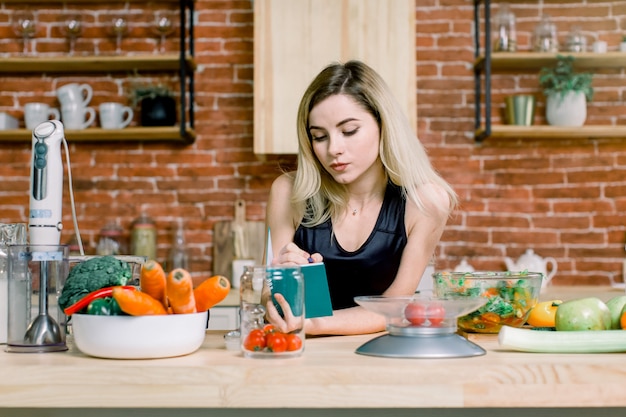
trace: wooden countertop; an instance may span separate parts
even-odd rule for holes
[[[499,350],[496,335],[471,335],[470,339],[486,349],[488,354],[479,357],[447,359],[398,359],[364,356],[353,353],[359,346],[377,335],[370,335],[312,338],[306,340],[306,350],[302,357],[291,359],[247,359],[238,352],[226,350],[222,332],[207,332],[206,340],[198,352],[183,357],[153,360],[109,360],[92,358],[81,354],[68,339],[69,351],[60,353],[28,354],[0,352],[0,407],[143,408],[239,408],[243,409],[274,408],[432,408],[567,407],[626,407],[626,354],[534,354]],[[569,293],[577,296],[596,295],[606,300],[624,291],[595,287],[577,289]]]

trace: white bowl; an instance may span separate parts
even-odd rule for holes
[[[74,314],[71,319],[74,342],[77,348],[85,354],[96,357],[118,359],[149,359],[171,357],[186,355],[194,352],[201,346],[205,338],[208,312],[189,314],[177,314],[150,316],[104,316],[80,314]]]

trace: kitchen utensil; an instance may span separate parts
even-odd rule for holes
[[[34,129],[32,134],[33,156],[31,167],[29,229],[31,245],[58,245],[60,241],[60,234],[62,227],[62,210],[63,170],[60,147],[64,136],[63,125],[58,121],[48,121],[41,124]],[[41,262],[39,270],[39,313],[33,322],[28,327],[24,336],[24,344],[29,345],[55,346],[64,345],[65,340],[59,325],[48,313],[48,276],[52,265],[48,265],[48,261],[59,261],[67,258],[67,252],[64,257],[62,252],[54,250],[36,250],[32,251],[32,260]]]
[[[520,327],[525,323],[532,307],[537,303],[543,274],[534,272],[504,272],[500,271],[492,272],[487,271],[469,272],[451,272],[445,271],[433,274],[435,294],[440,297],[479,299],[485,299],[487,303],[469,314],[461,316],[458,320],[458,325],[461,330],[479,333],[498,333],[501,327],[505,325]]]
[[[235,215],[233,221],[222,221],[215,223],[213,231],[213,274],[222,275],[228,277],[233,282],[233,278],[232,264],[234,259],[245,255],[250,259],[254,260],[254,264],[263,264],[263,256],[266,234],[264,221],[246,221],[246,202],[240,199],[235,201],[234,207]]]
[[[514,261],[508,257],[505,258],[506,265],[509,271],[527,271],[538,272],[542,274],[544,278],[541,286],[545,288],[556,273],[558,269],[558,265],[555,259],[551,257],[542,258],[531,249],[527,249],[523,255],[516,261]],[[550,266],[550,272],[548,272],[548,266]]]
[[[148,359],[180,356],[192,353],[199,349],[204,340],[208,317],[208,312],[201,313],[161,315],[151,316],[102,316],[82,314],[72,314],[72,325],[74,341],[77,348],[86,355],[103,358],[122,359]]]
[[[24,338],[24,343],[28,345],[55,345],[63,342],[63,338],[59,324],[48,314],[48,264],[47,259],[42,261],[42,266],[40,271],[39,292],[39,313],[33,322],[29,326],[26,331]]]
[[[22,223],[8,224],[0,223],[0,344],[7,343],[8,311],[8,245],[26,244],[26,225]]]
[[[431,295],[421,294],[411,297],[367,296],[355,297],[355,301],[361,306],[370,311],[383,315],[386,319],[388,333],[377,337],[357,348],[356,353],[365,355],[398,358],[444,358],[480,356],[486,353],[484,349],[456,333],[457,329],[457,317],[467,314],[477,309],[485,304],[488,300],[480,298],[444,298]],[[422,312],[417,315],[413,312]]]

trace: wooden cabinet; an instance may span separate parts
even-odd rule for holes
[[[66,135],[71,141],[86,142],[125,141],[176,141],[188,144],[195,140],[194,121],[194,73],[196,66],[194,58],[193,27],[194,0],[161,0],[165,2],[179,3],[180,7],[180,53],[106,56],[4,57],[0,66],[0,75],[10,76],[22,74],[51,73],[57,74],[70,73],[76,74],[141,71],[143,72],[178,73],[180,80],[179,98],[180,102],[179,125],[170,127],[133,127],[113,131],[96,128],[90,128],[82,130],[66,130]],[[0,142],[31,141],[31,133],[28,129],[0,130]],[[59,1],[49,0],[28,0],[27,3],[50,3],[53,7]],[[67,0],[67,3],[101,3],[94,0]],[[2,0],[6,5],[24,3],[24,0]],[[114,3],[125,3],[121,0],[113,0]],[[129,0],[137,3],[146,0]]]
[[[617,137],[626,138],[626,126],[606,125],[587,125],[580,127],[564,127],[544,125],[539,126],[495,125],[491,124],[491,74],[496,73],[539,73],[541,67],[555,65],[557,53],[523,52],[492,52],[491,47],[490,14],[491,0],[475,0],[474,5],[475,9],[474,20],[476,29],[481,27],[479,20],[479,7],[484,4],[484,46],[481,46],[480,34],[477,30],[474,37],[475,51],[474,71],[475,79],[475,141],[480,142],[488,137],[497,138],[599,138]],[[587,70],[603,68],[621,68],[626,67],[626,53],[621,52],[593,53],[584,52],[580,53],[561,52],[561,54],[574,56],[574,68]],[[484,109],[481,107],[484,99]]]
[[[378,71],[388,83],[413,124],[417,126],[415,15],[416,11],[415,0],[382,1],[378,0],[254,0],[254,152],[260,154],[297,154],[296,116],[299,102],[304,90],[321,69],[334,61],[344,61],[359,58]]]

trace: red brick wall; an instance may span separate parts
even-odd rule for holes
[[[418,132],[440,172],[452,183],[461,198],[461,209],[449,223],[437,253],[437,269],[453,267],[465,256],[478,269],[504,270],[504,256],[518,257],[527,247],[544,256],[554,256],[560,265],[555,283],[606,284],[610,278],[621,281],[624,252],[626,191],[626,147],[621,139],[488,140],[477,146],[473,140],[473,1],[463,0],[418,0],[417,17]],[[182,217],[196,275],[210,273],[212,258],[212,229],[215,222],[233,219],[233,200],[244,197],[248,205],[248,220],[263,220],[268,187],[283,166],[293,164],[293,156],[258,157],[252,153],[253,1],[197,0],[196,5],[196,120],[197,140],[193,145],[124,143],[100,144],[76,143],[70,146],[79,223],[88,251],[93,252],[101,226],[113,219],[127,229],[142,209],[155,219],[159,228],[159,257],[164,259],[169,247],[171,227]],[[543,12],[550,14],[558,25],[560,41],[564,39],[573,21],[581,25],[587,35],[598,34],[614,51],[626,26],[626,1],[541,1],[530,4],[514,1],[520,49],[527,49],[533,27]],[[0,76],[0,110],[20,117],[24,102],[40,100],[55,104],[54,88],[70,81],[89,82],[97,92],[93,104],[113,98],[125,100],[130,81],[125,74],[22,76]],[[106,14],[118,8],[127,8],[132,28],[123,45],[124,52],[155,52],[156,39],[149,29],[151,8],[172,8],[172,3],[115,2],[107,6],[80,6],[89,28],[77,44],[80,51],[111,51],[115,48],[103,25]],[[0,222],[27,222],[29,144],[3,143],[0,153]],[[601,71],[595,78],[596,97],[589,107],[588,123],[624,124],[623,98],[626,78],[621,71]],[[493,76],[494,120],[497,124],[503,96],[521,91],[538,95],[537,123],[543,123],[543,100],[534,74]],[[4,55],[18,53],[21,47],[8,24],[15,5],[7,4],[0,11],[0,53]],[[57,30],[39,30],[36,41],[37,53],[63,53],[68,46]],[[35,6],[41,22],[53,27],[63,13],[61,4]],[[64,196],[65,241],[72,233],[68,192]],[[169,39],[167,50],[177,50],[174,38]],[[167,77],[167,82],[176,85],[176,77]]]

